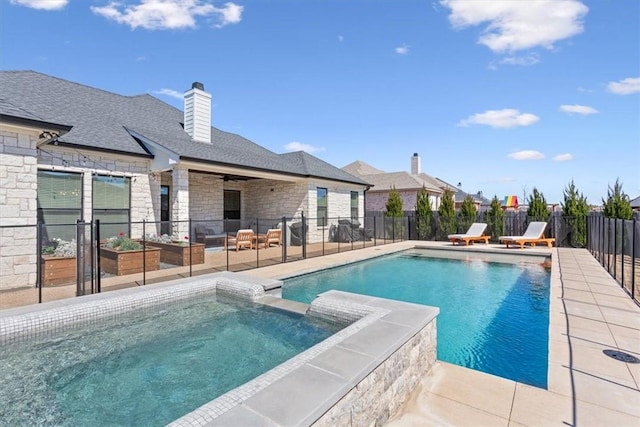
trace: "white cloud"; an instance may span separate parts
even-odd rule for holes
[[[565,154],[560,154],[555,156],[553,159],[554,161],[561,162],[573,160],[573,155],[569,153],[563,153]]]
[[[617,82],[610,82],[607,86],[608,91],[617,94],[622,95],[626,95],[640,92],[640,77],[636,78],[627,78]]]
[[[338,36],[338,41],[341,42],[345,41],[344,40],[344,37],[341,35]]]
[[[46,10],[59,10],[65,7],[69,2],[69,0],[10,0],[10,3],[16,5],[20,5],[35,9]]]
[[[599,113],[599,111],[594,108],[588,106],[578,105],[560,105],[560,111],[572,114],[590,115]]]
[[[394,49],[397,54],[401,55],[405,55],[409,53],[409,49],[408,46],[399,46]]]
[[[240,22],[242,13],[244,7],[228,2],[220,9],[203,0],[141,0],[139,4],[133,5],[124,5],[118,2],[112,2],[102,7],[89,7],[94,13],[119,23],[125,24],[134,29],[139,27],[150,30],[181,29],[196,27],[196,17],[213,17],[219,20],[214,26],[219,27]]]
[[[163,88],[157,91],[152,92],[160,95],[164,95],[179,99],[184,99],[184,97],[183,93],[176,91],[176,90]]]
[[[533,114],[527,113],[521,113],[515,109],[505,109],[501,110],[489,110],[482,113],[475,114],[459,122],[457,126],[466,127],[473,125],[487,125],[496,128],[509,128],[521,126],[528,126],[534,124],[539,121],[539,117]]]
[[[215,8],[214,6],[214,11],[220,15],[220,22],[215,26],[219,28],[231,24],[236,24],[240,22],[242,18],[242,13],[245,7],[229,2],[225,3],[223,8]]]
[[[145,61],[147,60],[146,56],[138,56],[136,59],[136,61],[141,62],[141,61]]]
[[[323,147],[315,147],[311,145],[298,142],[291,142],[287,144],[286,144],[284,148],[288,151],[304,151],[308,153],[312,153],[320,151],[324,151],[326,149]]]
[[[455,29],[487,24],[477,42],[488,47],[493,51],[498,53],[525,50],[537,47],[552,49],[555,42],[574,36],[583,32],[583,19],[590,9],[578,0],[562,0],[513,1],[497,0],[471,1],[466,0],[441,0],[440,4],[450,9],[449,21]]]
[[[521,150],[523,151],[514,152],[509,154],[508,157],[517,160],[539,160],[545,157],[543,153],[533,150]]]
[[[506,65],[525,66],[530,66],[535,64],[540,61],[538,54],[532,53],[524,56],[512,56],[506,57],[500,60],[500,64]]]

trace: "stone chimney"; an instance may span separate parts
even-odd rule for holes
[[[204,91],[204,85],[199,82],[194,82],[191,89],[185,92],[184,97],[184,129],[190,135],[193,140],[201,142],[211,143],[211,94]]]
[[[411,174],[413,175],[417,175],[421,173],[421,160],[418,154],[419,153],[414,153],[412,157],[411,158]]]

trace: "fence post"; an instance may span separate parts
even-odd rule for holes
[[[301,238],[302,244],[302,253],[303,259],[306,259],[306,236],[307,230],[305,220],[304,211],[301,212],[302,224],[302,234]]]
[[[36,286],[38,289],[38,302],[42,304],[42,251],[41,247],[42,243],[41,239],[42,233],[42,223],[38,222],[36,226],[36,240],[37,262],[36,270],[37,274],[36,281]]]
[[[373,232],[374,244],[374,248],[376,245],[377,240],[376,225],[377,221],[375,216],[372,217],[373,221]]]
[[[392,242],[395,243],[395,221],[396,223],[395,218],[397,217],[393,216],[392,219]]]
[[[228,242],[229,238],[228,233],[228,221],[226,217],[223,221],[223,230],[225,230],[225,234],[227,234],[225,238],[225,242],[224,246],[226,259],[226,271],[229,271],[229,251]]]
[[[605,233],[604,228],[605,220],[604,216],[601,216],[600,219],[601,227],[600,252],[600,261],[602,266],[604,267],[604,235]]]
[[[192,258],[192,229],[193,231],[192,223],[192,219],[190,216],[188,220],[189,228],[188,234],[189,240],[189,276],[192,277],[192,265],[193,267]],[[205,241],[205,248],[204,247],[203,250],[203,260],[204,262],[204,257],[206,253],[206,238]]]
[[[616,274],[617,270],[617,219],[615,218],[613,219],[614,223],[614,229],[613,250],[613,278],[617,280]]]
[[[326,255],[325,254],[325,234],[326,222],[325,224],[322,228],[322,256]]]
[[[624,240],[625,234],[625,226],[626,220],[623,219],[622,221],[621,240],[622,238],[621,245],[621,282],[623,289],[625,288],[625,284],[624,280],[625,274],[624,275],[625,266],[624,262],[625,256],[624,257],[625,251],[624,252],[625,246],[625,238]]]
[[[336,230],[337,239],[338,247],[338,253],[340,253],[340,244],[341,240],[340,235],[340,216],[338,216],[338,224]]]
[[[81,287],[81,276],[83,285],[84,283],[84,268],[82,268],[84,265],[84,258],[85,254],[83,249],[84,243],[84,232],[80,233],[81,227],[81,220],[77,220],[76,223],[76,296],[85,295],[84,286]]]
[[[636,235],[639,233],[636,233],[636,221],[635,216],[632,220],[633,231],[632,240],[632,258],[631,260],[632,264],[631,287],[631,291],[632,299],[636,299],[635,288],[635,270],[636,248]]]
[[[287,256],[287,232],[286,217],[283,216],[282,219],[283,241],[282,262],[286,264]]]
[[[96,260],[96,266],[97,270],[96,281],[96,292],[101,294],[101,258],[100,235],[100,220],[96,218],[95,222],[95,226]]]
[[[259,218],[256,218],[256,232],[255,236],[256,252],[256,268],[259,268],[259,237],[258,239],[260,227],[259,226]],[[253,245],[253,241],[251,244]]]

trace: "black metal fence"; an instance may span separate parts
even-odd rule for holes
[[[33,235],[37,248],[23,248],[24,253],[36,254],[38,302],[43,302],[43,289],[75,284],[74,294],[78,296],[131,286],[141,286],[160,281],[218,271],[240,271],[406,240],[447,240],[447,234],[464,233],[472,222],[488,223],[487,232],[495,243],[501,235],[522,235],[531,221],[535,220],[524,213],[507,213],[499,223],[481,212],[475,219],[458,217],[444,220],[435,211],[429,224],[420,224],[413,212],[407,212],[403,217],[391,218],[379,213],[370,213],[357,219],[343,217],[321,218],[305,217],[258,218],[242,220],[192,220],[180,222],[79,222],[75,224],[39,224],[35,226],[0,226],[1,235]],[[553,237],[558,247],[586,247],[603,266],[637,302],[640,298],[638,286],[640,242],[640,220],[627,221],[605,218],[597,213],[585,218],[567,218],[555,212],[549,219],[545,237]],[[251,230],[251,241],[238,242],[239,230]]]
[[[129,222],[123,223],[99,221],[70,224],[41,224],[26,226],[0,226],[1,235],[19,235],[26,244],[16,253],[35,261],[37,302],[60,298],[64,287],[67,293],[63,296],[79,296],[132,286],[143,286],[151,283],[219,271],[240,271],[406,240],[408,235],[406,218],[362,217],[357,219],[337,217],[319,219],[302,216],[297,217],[261,218],[242,220],[197,220],[162,222]],[[34,282],[29,273],[12,277],[13,285],[25,287]],[[238,238],[242,230],[250,230],[252,235],[244,243]],[[29,265],[19,267],[29,271]]]
[[[640,221],[636,218],[629,220],[607,218],[601,215],[592,215],[587,218],[588,240],[587,248],[591,253],[609,273],[634,300],[640,304]]]

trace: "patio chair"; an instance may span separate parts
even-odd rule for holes
[[[235,236],[227,236],[225,243],[225,250],[231,246],[235,246],[236,253],[239,249],[244,248],[252,249],[255,238],[255,232],[251,229],[241,229],[237,231]]]
[[[462,234],[451,234],[447,236],[454,246],[457,243],[464,243],[466,247],[470,243],[484,241],[487,245],[491,236],[485,236],[484,232],[487,226],[487,223],[473,223],[469,228],[466,233]]]
[[[195,234],[195,242],[204,243],[206,247],[208,240],[216,240],[223,243],[227,236],[226,234],[221,232],[216,232],[215,228],[210,228],[204,225],[200,224],[195,226],[194,230]]]
[[[279,246],[281,245],[281,241],[282,231],[281,229],[268,229],[266,234],[259,234],[257,237],[257,244],[264,244],[264,249],[269,248],[271,244],[275,244]]]
[[[500,236],[499,241],[506,244],[507,249],[510,244],[519,244],[521,250],[527,243],[533,246],[539,243],[545,243],[550,249],[555,241],[555,238],[545,238],[544,233],[547,223],[545,222],[530,222],[523,236]]]

